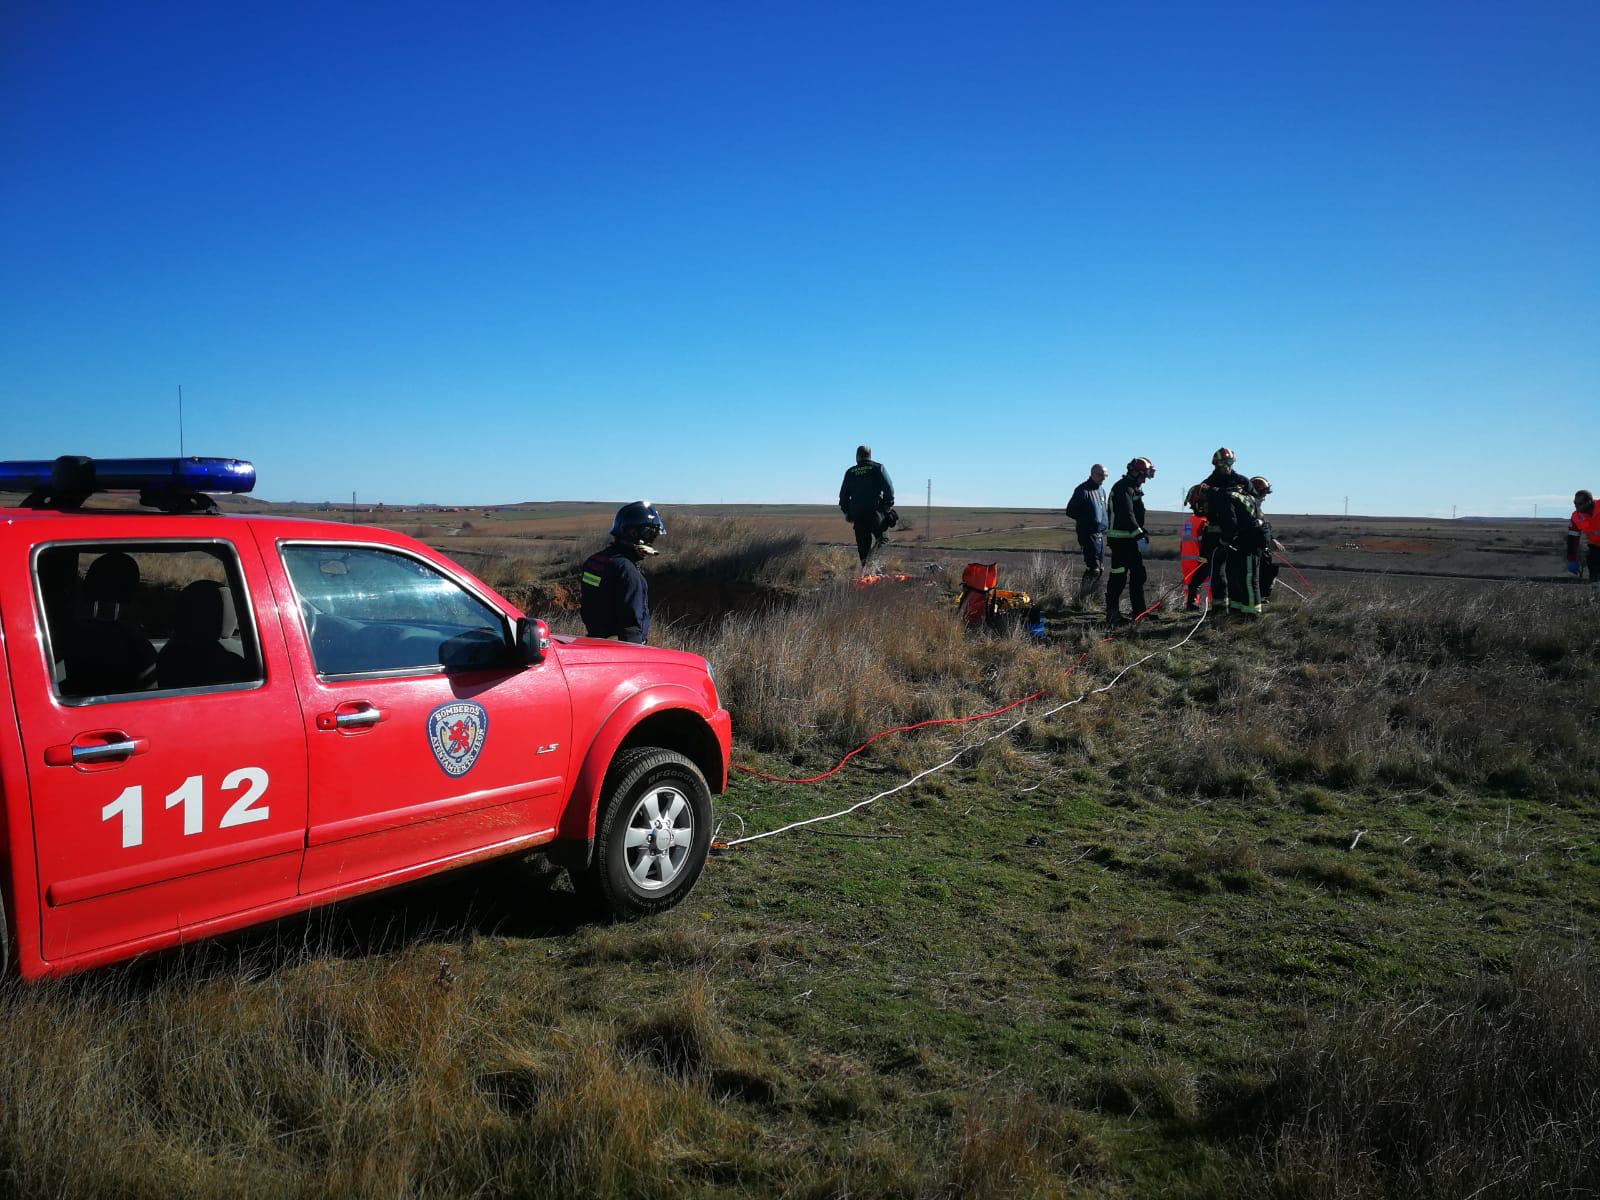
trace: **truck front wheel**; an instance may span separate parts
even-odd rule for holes
[[[699,768],[684,755],[670,750],[644,746],[620,754],[608,771],[593,860],[588,866],[572,872],[575,888],[615,918],[629,918],[666,910],[688,894],[704,867],[711,836],[711,801],[709,788]]]

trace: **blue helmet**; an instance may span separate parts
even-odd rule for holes
[[[617,511],[610,532],[611,538],[636,543],[649,543],[665,532],[665,527],[657,508],[648,501],[641,500],[626,504]],[[631,538],[626,532],[631,529],[637,531]]]

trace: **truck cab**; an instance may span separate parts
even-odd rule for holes
[[[710,845],[712,793],[725,789],[731,730],[705,660],[678,652],[551,634],[448,558],[397,532],[318,521],[220,514],[201,488],[244,489],[200,468],[222,460],[73,460],[0,465],[0,485],[29,491],[23,507],[0,511],[0,711],[0,887],[10,959],[27,979],[106,963],[495,856],[542,851],[571,871],[578,891],[613,916],[639,916],[674,905],[696,882]],[[140,492],[143,506],[114,508],[94,502],[117,485]]]

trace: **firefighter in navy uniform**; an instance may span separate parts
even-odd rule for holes
[[[658,510],[647,501],[636,501],[619,508],[610,530],[611,544],[584,561],[581,574],[580,611],[588,636],[646,644],[651,620],[648,583],[638,565],[643,558],[658,553],[651,544],[666,531]]]
[[[882,465],[873,461],[871,448],[863,443],[857,448],[855,465],[845,471],[839,494],[840,509],[853,526],[860,560],[863,568],[869,559],[885,542],[886,516],[894,505],[894,490],[888,474]]]
[[[1201,485],[1205,490],[1205,508],[1209,521],[1202,540],[1202,552],[1208,565],[1213,609],[1220,612],[1228,610],[1230,598],[1230,577],[1227,570],[1227,563],[1234,543],[1237,508],[1232,497],[1249,492],[1248,480],[1235,470],[1236,456],[1232,450],[1225,447],[1217,450],[1212,457],[1213,471]]]
[[[1142,497],[1142,484],[1155,476],[1155,465],[1148,458],[1135,458],[1128,463],[1126,474],[1110,488],[1108,519],[1105,536],[1111,564],[1107,589],[1107,625],[1114,627],[1130,624],[1129,618],[1122,616],[1119,610],[1121,594],[1127,586],[1135,619],[1145,611],[1144,584],[1147,576],[1142,554],[1148,547],[1148,538],[1145,528],[1146,512]]]
[[[1574,497],[1574,508],[1566,535],[1566,561],[1568,573],[1580,575],[1580,554],[1585,555],[1591,585],[1600,587],[1600,512],[1590,491],[1578,490]]]
[[[1262,547],[1258,555],[1259,563],[1258,567],[1261,604],[1270,601],[1275,581],[1280,571],[1274,555],[1274,549],[1279,547],[1274,532],[1262,509],[1266,497],[1272,493],[1271,482],[1262,476],[1252,476],[1249,481],[1251,492],[1257,502],[1256,515],[1260,522]]]

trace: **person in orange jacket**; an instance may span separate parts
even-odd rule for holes
[[[1180,567],[1186,591],[1185,609],[1191,611],[1199,610],[1198,596],[1199,590],[1210,579],[1210,564],[1202,548],[1202,542],[1208,523],[1206,512],[1206,489],[1204,484],[1196,484],[1189,489],[1183,501],[1192,514],[1182,522],[1180,534]]]
[[[1574,511],[1570,519],[1566,537],[1566,565],[1569,573],[1577,576],[1580,572],[1580,548],[1586,541],[1588,574],[1592,586],[1600,586],[1600,512],[1596,508],[1594,497],[1589,490],[1578,490],[1574,497]]]

